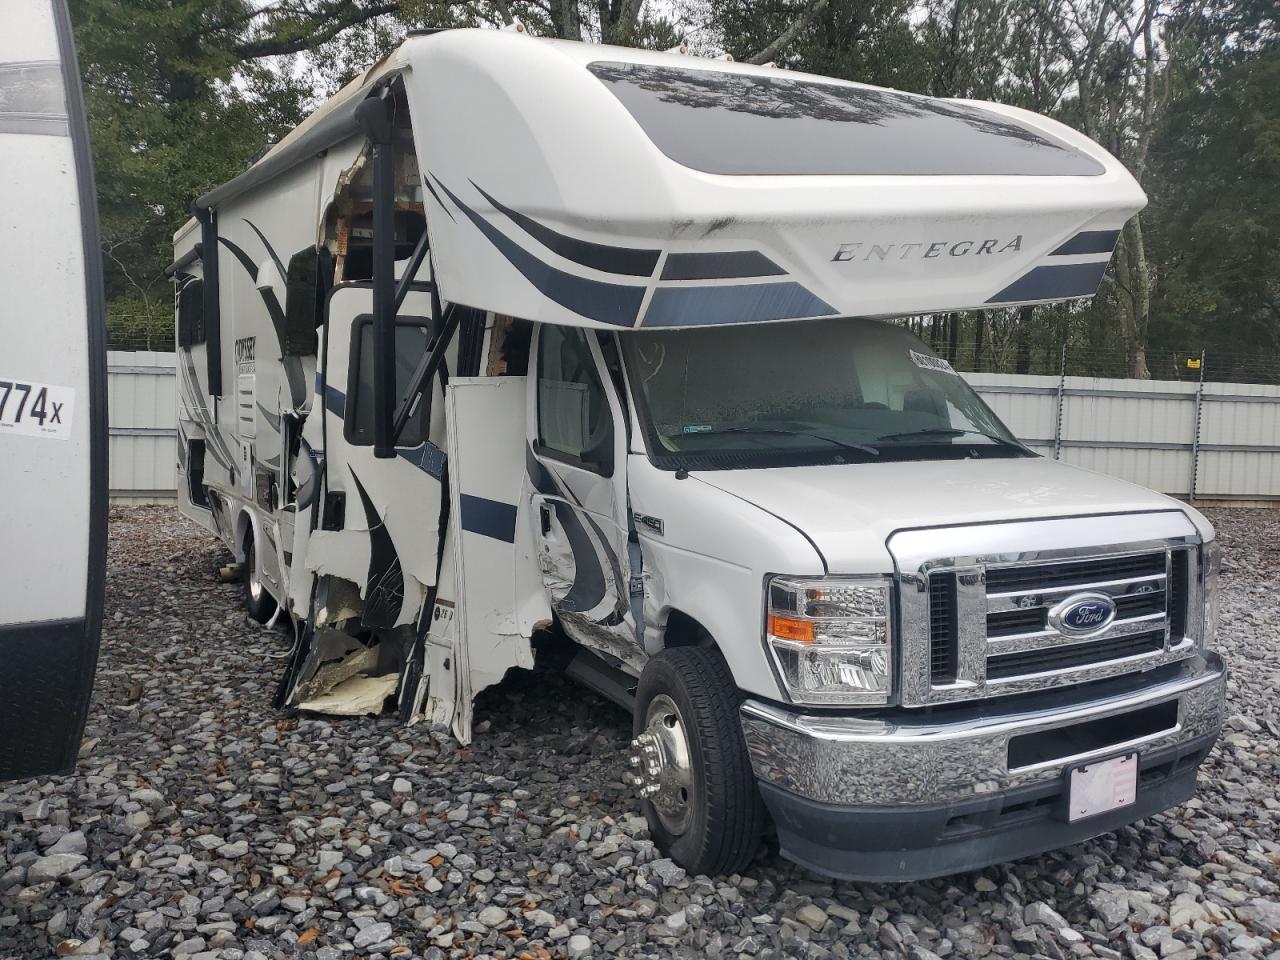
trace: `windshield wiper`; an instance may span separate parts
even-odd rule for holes
[[[976,430],[936,427],[938,428],[923,428],[918,430],[887,434],[876,437],[877,441],[893,441],[932,436],[943,437],[957,437],[965,435],[980,436],[999,446],[1022,450],[1022,445]]]
[[[875,447],[843,441],[828,436],[807,431],[751,426],[738,426],[718,429],[697,431],[698,434],[760,434],[805,437],[815,439],[826,442],[842,449],[865,454],[876,457],[880,457],[880,451]]]

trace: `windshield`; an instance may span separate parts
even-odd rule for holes
[[[620,337],[652,460],[663,468],[724,469],[802,464],[1030,456],[950,365],[904,328],[888,322],[848,318],[684,330],[639,331]]]

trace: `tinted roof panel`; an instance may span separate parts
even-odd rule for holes
[[[678,163],[707,173],[737,175],[918,175],[1095,176],[1104,172],[1102,165],[1082,152],[1012,119],[962,104],[872,88],[768,76],[597,60],[587,68],[612,91],[662,152]]]

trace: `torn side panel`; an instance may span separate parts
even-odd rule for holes
[[[517,532],[523,513],[526,381],[523,377],[476,378],[451,379],[446,393],[451,481],[451,528],[455,535],[454,570],[457,587],[454,599],[441,592],[441,598],[455,600],[455,651],[458,695],[453,724],[454,733],[464,744],[470,740],[472,700],[477,692],[501,680],[511,666],[531,667],[533,660],[528,638],[517,619]]]
[[[308,456],[299,472],[299,490],[306,489],[305,532],[295,536],[295,560],[290,593],[310,618],[277,699],[280,704],[324,712],[362,712],[376,692],[366,681],[394,674],[398,679],[392,690],[401,717],[410,722],[431,678],[424,673],[423,642],[416,632],[424,604],[438,580],[441,510],[444,493],[444,406],[441,385],[434,384],[421,418],[418,445],[399,448],[396,458],[376,459],[352,410],[365,394],[361,379],[368,364],[360,361],[359,350],[371,305],[371,291],[363,285],[337,289],[329,301],[324,374],[316,384],[317,403],[304,431]],[[410,325],[429,324],[430,300],[421,290],[407,296],[404,307]],[[367,662],[374,654],[351,649],[334,656],[334,634],[376,652],[376,666]]]
[[[376,459],[359,403],[368,404],[366,379],[371,368],[368,353],[373,291],[364,285],[336,289],[329,300],[324,391],[326,464],[322,530],[315,532],[308,561],[317,575],[333,573],[360,584],[364,606],[362,620],[369,628],[382,629],[416,624],[426,595],[437,579],[445,460],[443,394],[437,381],[425,395],[414,422],[414,445],[397,447],[397,457]],[[406,296],[397,323],[425,343],[429,335],[431,305],[428,293],[415,289]],[[330,516],[330,503],[340,497],[342,517]],[[362,570],[355,569],[353,557],[366,561]]]
[[[412,720],[424,719],[433,725],[452,726],[459,697],[457,674],[457,587],[455,553],[457,534],[456,524],[450,523],[445,535],[440,581],[431,609],[424,610],[419,632],[425,640],[421,646],[421,678],[414,693]]]

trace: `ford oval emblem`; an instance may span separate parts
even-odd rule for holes
[[[1048,615],[1048,623],[1062,634],[1073,636],[1079,636],[1097,633],[1109,626],[1115,618],[1117,610],[1114,600],[1105,594],[1089,592],[1071,595],[1052,608]]]

